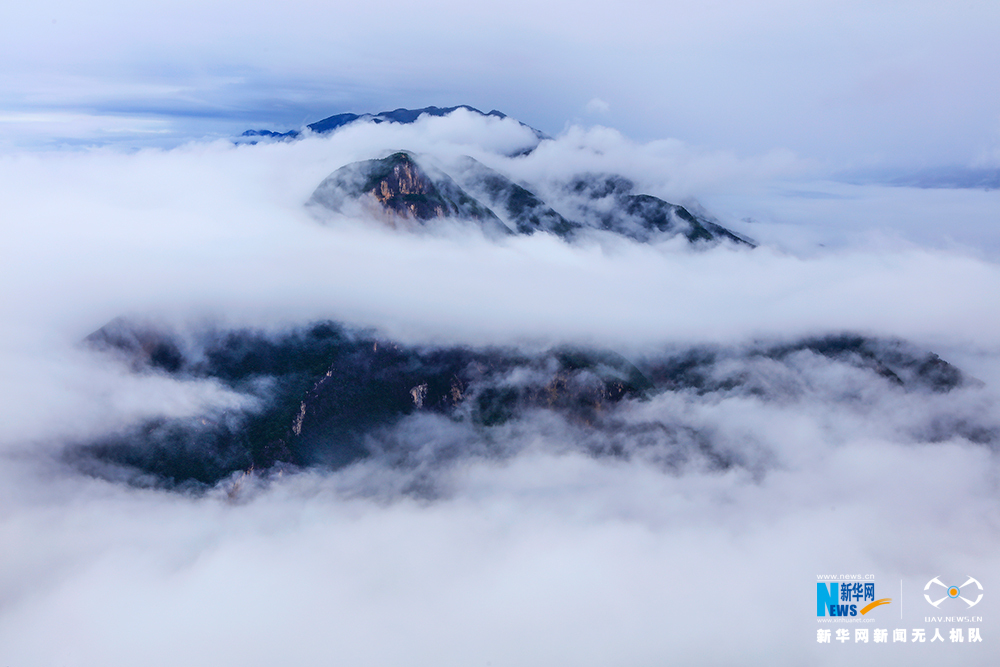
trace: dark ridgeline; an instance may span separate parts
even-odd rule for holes
[[[608,350],[561,348],[532,354],[509,348],[417,347],[399,344],[373,334],[326,323],[276,336],[254,331],[205,332],[189,340],[165,331],[117,320],[88,337],[88,344],[125,360],[137,372],[154,372],[180,378],[215,378],[235,391],[258,398],[258,410],[202,415],[194,419],[154,419],[126,431],[69,448],[66,456],[82,469],[103,476],[121,475],[133,483],[192,488],[213,484],[240,470],[264,471],[275,466],[340,468],[368,457],[376,445],[384,456],[405,458],[404,449],[421,443],[403,443],[399,452],[386,451],[384,441],[405,418],[420,414],[437,415],[465,428],[487,443],[493,429],[545,412],[584,432],[605,434],[588,445],[593,454],[624,455],[613,434],[624,427],[617,415],[622,406],[666,392],[729,395],[735,393],[782,401],[801,389],[796,383],[768,384],[756,376],[752,366],[761,359],[780,364],[791,378],[797,376],[796,355],[808,354],[867,373],[873,382],[899,391],[945,393],[968,382],[959,370],[932,354],[918,351],[900,342],[841,335],[744,350],[704,347],[630,361]],[[713,450],[710,438],[682,427],[654,424],[650,436],[675,443],[678,457],[693,446],[717,466],[733,465],[732,457]],[[943,429],[941,438],[957,433],[974,441],[992,441],[995,433],[959,422]]]
[[[399,108],[392,111],[386,111],[374,114],[366,113],[362,114],[348,113],[336,114],[306,126],[312,133],[325,134],[356,121],[369,122],[377,124],[388,122],[407,124],[413,123],[422,115],[437,117],[446,116],[461,108],[474,114],[502,119],[508,116],[496,110],[485,113],[467,104],[441,108],[432,106],[419,109],[411,109]],[[295,130],[280,133],[269,130],[247,130],[240,136],[250,138],[258,137],[274,139],[297,139],[303,133]],[[539,140],[549,138],[545,133],[517,121],[523,126],[531,130]]]

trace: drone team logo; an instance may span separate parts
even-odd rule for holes
[[[943,584],[938,577],[935,577],[928,582],[924,588],[924,596],[927,602],[936,608],[940,609],[940,605],[947,600],[952,599],[960,599],[967,604],[969,608],[973,607],[980,602],[983,597],[983,587],[980,582],[973,577],[969,576],[967,581],[959,586]],[[937,600],[932,600],[930,595],[926,592],[931,589],[932,585],[936,585],[946,589],[944,597]],[[972,583],[976,585],[977,589],[972,589],[970,596],[978,591],[978,597],[973,601],[962,595],[963,589],[969,591]]]

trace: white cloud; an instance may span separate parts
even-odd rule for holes
[[[0,544],[0,655],[8,664],[168,664],[338,662],[376,664],[651,664],[666,661],[728,663],[766,655],[768,664],[834,664],[848,651],[857,664],[893,662],[936,665],[941,657],[922,646],[819,646],[814,639],[812,576],[825,572],[877,573],[880,594],[894,597],[901,578],[910,592],[943,571],[978,576],[990,592],[998,562],[996,463],[992,450],[951,435],[939,443],[915,426],[946,418],[990,425],[1000,379],[1000,273],[993,255],[941,244],[929,231],[954,206],[946,224],[969,246],[994,238],[995,199],[975,191],[937,192],[823,184],[840,199],[804,199],[814,185],[788,179],[813,172],[787,152],[743,159],[674,142],[635,143],[606,128],[572,129],[526,158],[501,157],[526,136],[517,124],[461,115],[407,126],[364,125],[301,141],[238,147],[220,142],[127,153],[103,150],[0,156],[0,196],[4,232],[0,347]],[[90,479],[50,457],[69,438],[114,429],[156,412],[183,415],[244,400],[214,384],[132,373],[77,346],[81,338],[118,315],[150,316],[180,326],[205,320],[275,329],[324,317],[373,327],[406,342],[531,345],[580,341],[636,354],[706,342],[730,345],[847,330],[913,340],[988,383],[946,395],[895,391],[866,375],[804,355],[787,367],[746,366],[766,386],[798,385],[802,392],[774,403],[743,394],[671,393],[627,408],[625,423],[667,422],[698,428],[745,463],[723,471],[697,464],[664,470],[652,444],[630,460],[584,455],[579,427],[542,415],[502,431],[510,450],[505,459],[469,455],[433,472],[443,493],[436,501],[395,494],[412,471],[385,468],[378,459],[337,473],[309,472],[195,498]],[[468,152],[519,180],[553,179],[577,170],[622,172],[654,195],[699,198],[721,216],[758,216],[766,245],[752,251],[595,241],[572,246],[542,235],[494,243],[467,229],[399,235],[362,221],[320,227],[301,206],[324,176],[346,163],[398,148],[452,155]],[[971,665],[992,665],[997,627],[989,596],[983,603],[983,645],[957,647]],[[404,424],[428,448],[480,437],[429,421]],[[872,626],[893,628],[902,601],[908,627],[923,626],[919,595],[910,594]],[[859,233],[875,223],[885,228],[877,242]],[[798,228],[802,242],[785,242],[783,230]],[[812,243],[832,238],[837,246],[817,251]]]

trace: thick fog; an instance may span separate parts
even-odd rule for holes
[[[218,664],[470,665],[853,664],[994,664],[1000,540],[997,440],[1000,375],[1000,274],[996,192],[895,188],[827,183],[814,165],[782,150],[745,158],[672,141],[635,142],[612,130],[574,127],[524,157],[506,157],[533,139],[517,122],[458,113],[405,125],[354,125],[328,136],[254,145],[191,143],[169,150],[8,153],[0,156],[0,208],[3,218],[0,354],[0,655],[5,665]],[[714,372],[739,373],[760,392],[668,392],[624,406],[617,432],[595,431],[541,410],[484,436],[444,417],[414,415],[398,424],[369,459],[340,470],[317,469],[237,476],[199,494],[133,486],[86,474],[62,457],[65,447],[160,416],[195,417],[217,410],[254,410],[254,398],[215,381],[139,371],[82,343],[85,337],[118,316],[183,331],[248,327],[277,333],[318,320],[336,320],[411,345],[497,345],[530,351],[567,343],[613,350],[630,359],[706,345],[734,352]],[[303,204],[334,169],[401,149],[441,164],[467,154],[558,203],[558,181],[580,172],[623,174],[642,192],[703,209],[760,247],[690,246],[682,237],[648,245],[596,233],[571,244],[546,234],[490,240],[474,226],[452,221],[417,233],[390,229],[372,219],[320,219]],[[915,628],[933,611],[917,593],[933,576],[975,577],[985,585],[981,644],[817,644],[814,612],[815,574],[876,573],[879,597],[894,598],[870,628]],[[846,332],[905,342],[959,367],[969,381],[948,392],[897,388],[876,375],[802,352],[786,364],[738,361],[741,348]],[[703,434],[730,465],[696,455],[668,461],[648,424]],[[609,442],[632,456],[595,456]]]

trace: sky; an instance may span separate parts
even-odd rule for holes
[[[994,3],[795,3],[620,6],[513,3],[485,8],[466,4],[351,6],[208,4],[49,3],[11,9],[0,40],[0,322],[0,657],[4,665],[263,664],[433,665],[890,664],[995,664],[1000,533],[997,405],[1000,398],[1000,205],[996,189],[895,187],[840,177],[850,170],[997,165],[998,111],[992,37],[1000,18]],[[740,374],[760,392],[673,392],[624,406],[616,442],[635,455],[624,459],[592,457],[586,445],[606,436],[542,411],[495,433],[509,453],[498,460],[479,454],[485,436],[443,419],[416,416],[389,434],[431,462],[463,442],[469,449],[440,465],[408,470],[379,455],[343,470],[309,470],[274,478],[238,475],[201,494],[136,487],[85,474],[61,456],[69,445],[157,420],[253,409],[253,399],[212,380],[142,373],[80,344],[84,337],[118,316],[184,330],[249,327],[277,334],[324,318],[369,328],[408,345],[502,345],[531,351],[568,343],[611,349],[633,358],[710,345],[732,353],[714,372]],[[677,239],[644,245],[598,233],[571,244],[543,234],[495,241],[460,223],[407,234],[364,219],[321,220],[303,206],[322,179],[345,164],[401,149],[442,162],[467,154],[559,203],[559,183],[581,172],[623,174],[642,192],[703,209],[759,246],[692,248]],[[814,612],[816,574],[874,574],[878,595],[893,599],[866,628],[936,628],[922,590],[934,576],[959,585],[972,575],[985,587],[975,623],[940,623],[944,643],[819,644]],[[740,361],[746,347],[847,331],[933,351],[972,379],[953,392],[904,391],[872,373],[803,352],[782,363]],[[461,112],[404,126],[360,124],[298,141],[236,145],[230,138],[247,127],[293,128],[331,114],[462,103],[503,111],[554,136],[526,157],[506,157],[531,135],[515,122]],[[694,453],[683,466],[664,467],[668,445],[646,442],[659,425],[699,434],[739,463],[721,472]],[[980,628],[982,644],[947,642],[952,626]],[[431,499],[403,492],[419,473],[439,491]]]
[[[8,145],[55,145],[111,142],[173,144],[191,137],[224,136],[249,128],[292,129],[336,113],[469,104],[485,111],[496,108],[554,136],[570,124],[607,124],[640,141],[674,137],[698,147],[733,151],[745,157],[784,149],[831,170],[909,169],[948,166],[997,167],[1000,162],[1000,77],[993,65],[1000,8],[988,1],[930,2],[791,1],[679,3],[625,2],[612,9],[600,2],[510,2],[485,7],[462,2],[408,3],[392,0],[377,7],[294,1],[277,11],[269,4],[239,2],[149,2],[139,7],[115,0],[90,3],[56,0],[10,8],[0,38],[0,138]]]

